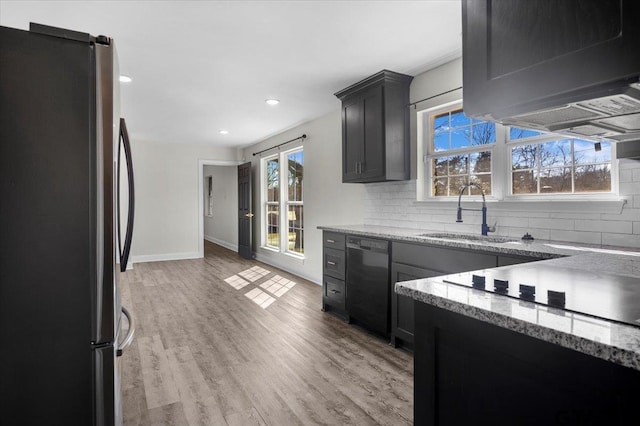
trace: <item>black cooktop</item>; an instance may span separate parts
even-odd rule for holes
[[[443,277],[444,282],[478,289],[569,311],[640,327],[640,279],[636,278],[570,268],[546,265],[536,262],[530,265],[515,265],[491,270],[489,269],[450,275]]]

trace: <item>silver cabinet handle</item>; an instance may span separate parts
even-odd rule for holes
[[[331,261],[327,261],[327,264],[330,265],[335,266],[336,264],[336,263]]]
[[[326,242],[331,243],[335,243],[335,240],[329,239],[327,239]]]
[[[132,343],[135,332],[135,319],[123,305],[122,309],[122,313],[127,317],[129,324],[129,329],[127,334],[125,338],[122,343],[117,350],[117,356],[121,356],[124,350]]]
[[[341,292],[336,290],[331,289],[333,290],[329,290],[332,294],[336,294]]]

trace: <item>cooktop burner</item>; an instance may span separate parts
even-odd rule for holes
[[[464,286],[565,310],[640,327],[640,279],[636,278],[555,266],[549,266],[537,262],[531,265],[516,265],[490,270],[488,269],[449,275],[443,278],[443,282]]]

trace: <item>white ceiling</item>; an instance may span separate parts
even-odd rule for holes
[[[134,82],[121,86],[122,110],[132,138],[154,141],[208,144],[219,146],[246,146],[337,109],[340,105],[333,93],[383,69],[415,75],[461,54],[461,0],[439,1],[16,1],[0,0],[0,25],[28,30],[30,21],[114,38],[119,52],[121,73],[132,77]],[[273,108],[264,103],[267,98],[278,98],[282,102]],[[218,133],[223,129],[230,131],[226,136]]]

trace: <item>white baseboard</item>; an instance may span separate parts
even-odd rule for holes
[[[238,250],[238,245],[227,242],[210,236],[204,235],[204,239],[208,241],[226,248],[233,251],[237,252]]]
[[[318,285],[322,285],[321,279],[314,278],[309,276],[305,274],[301,271],[295,268],[292,268],[290,264],[287,264],[274,259],[272,257],[263,255],[257,251],[255,254],[255,259],[261,262],[278,268],[300,277],[314,283]]]
[[[198,252],[185,252],[181,253],[169,253],[165,254],[145,255],[132,256],[132,263],[154,262],[159,261],[179,260],[192,259],[196,259],[201,257]]]

